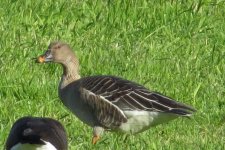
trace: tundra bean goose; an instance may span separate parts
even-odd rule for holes
[[[24,117],[17,120],[12,127],[9,135],[7,139],[5,147],[6,147],[6,150],[67,150],[67,136],[64,128],[61,124],[61,123],[57,121],[50,118],[27,117]]]
[[[93,128],[93,134],[92,143],[95,144],[99,139],[104,130],[118,131],[126,133],[138,133],[158,124],[172,120],[180,116],[191,116],[195,109],[172,99],[159,93],[151,91],[141,85],[128,80],[113,76],[108,76],[104,75],[85,77],[81,78],[79,72],[79,62],[77,57],[68,44],[61,42],[52,42],[45,53],[37,58],[37,62],[41,63],[48,62],[52,62],[62,64],[63,72],[58,88],[59,96],[64,105],[67,107],[82,121]]]

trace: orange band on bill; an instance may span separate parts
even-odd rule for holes
[[[43,63],[45,60],[46,59],[42,56],[39,56],[37,60],[38,60],[39,63]]]

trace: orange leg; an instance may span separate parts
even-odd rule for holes
[[[93,133],[92,144],[96,144],[100,139],[100,137],[104,131],[104,128],[99,126],[94,126],[93,131]]]
[[[92,140],[92,144],[96,144],[98,141],[99,139],[100,141],[100,136],[93,136]]]

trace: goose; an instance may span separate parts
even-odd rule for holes
[[[92,144],[96,144],[105,130],[120,132],[128,134],[135,134],[146,130],[151,127],[174,119],[180,116],[184,116],[188,117],[192,115],[195,109],[190,106],[184,104],[176,101],[171,98],[157,92],[151,91],[139,84],[119,77],[108,75],[99,75],[95,76],[81,77],[79,73],[79,61],[72,49],[68,44],[60,41],[51,42],[46,51],[35,59],[37,63],[44,63],[51,62],[61,64],[63,72],[58,88],[59,97],[64,105],[83,122],[93,128]]]
[[[65,130],[61,123],[55,120],[50,118],[46,118],[34,117],[27,116],[19,119],[13,124],[5,145],[6,150],[67,150],[68,148],[67,139],[67,135]]]

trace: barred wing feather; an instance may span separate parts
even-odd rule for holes
[[[82,78],[81,87],[90,93],[92,96],[96,97],[91,100],[87,99],[87,103],[91,103],[92,106],[98,111],[100,115],[102,120],[107,120],[109,124],[116,120],[116,126],[123,122],[126,122],[126,117],[123,113],[123,111],[131,111],[133,110],[162,112],[171,113],[183,116],[190,116],[195,109],[191,107],[181,103],[174,101],[174,100],[159,93],[150,91],[144,87],[136,83],[116,77],[112,76],[94,76],[90,77]],[[120,114],[118,118],[115,117]]]

